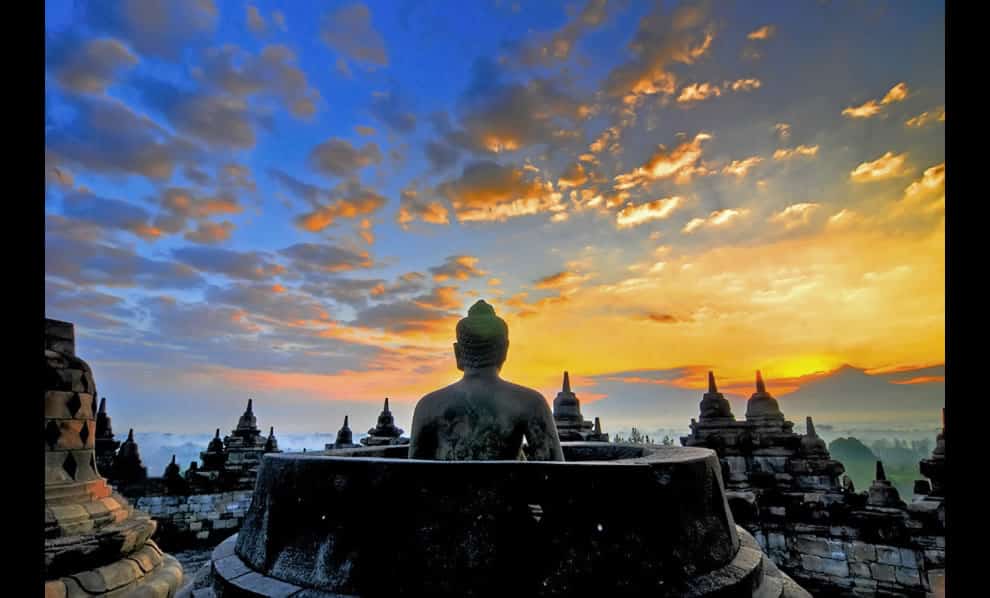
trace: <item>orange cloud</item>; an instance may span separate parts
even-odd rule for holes
[[[808,224],[813,213],[820,208],[820,204],[814,203],[797,203],[786,207],[785,209],[773,215],[769,220],[774,223],[782,225],[788,230]]]
[[[711,212],[709,216],[705,218],[695,218],[688,222],[682,230],[683,233],[689,234],[702,227],[719,227],[726,226],[739,219],[745,216],[749,213],[749,209],[725,209]]]
[[[567,168],[558,180],[558,188],[565,189],[581,186],[588,181],[588,177],[583,167],[579,162],[575,162]]]
[[[680,196],[672,196],[637,205],[629,205],[617,213],[616,220],[618,228],[627,228],[634,227],[647,222],[666,219],[684,202]]]
[[[693,174],[692,168],[702,156],[702,142],[712,139],[710,134],[701,132],[697,134],[691,141],[684,142],[668,152],[664,146],[659,146],[657,152],[645,163],[641,166],[628,173],[620,174],[615,177],[615,189],[624,190],[636,187],[646,183],[669,178],[674,178],[677,183],[689,182]]]
[[[938,108],[930,112],[926,111],[909,119],[905,123],[906,126],[912,128],[921,128],[932,122],[945,122],[945,112],[944,108]]]
[[[231,222],[227,221],[216,223],[203,221],[198,223],[197,229],[186,233],[184,237],[188,240],[198,243],[209,244],[221,242],[229,239],[234,226]],[[150,229],[156,232],[157,229]]]
[[[944,208],[945,200],[945,162],[926,169],[920,179],[911,183],[905,190],[903,201],[908,206],[923,206],[925,211],[935,211]]]
[[[465,168],[461,177],[441,184],[437,190],[451,201],[456,217],[462,222],[481,221],[501,221],[511,218],[547,212],[560,212],[567,208],[561,202],[562,194],[553,191],[551,182],[542,182],[539,178],[528,178],[522,168],[501,165],[490,161],[474,162]]]
[[[740,79],[733,82],[726,82],[725,87],[732,89],[734,91],[749,91],[760,88],[762,84],[760,80],[753,78],[747,79]]]
[[[772,37],[776,31],[776,26],[767,24],[751,32],[747,35],[747,39],[752,40],[766,40]]]
[[[576,272],[566,271],[562,271],[557,273],[540,279],[535,282],[535,288],[540,289],[551,289],[574,285],[588,280],[591,276],[587,274],[580,274]]]
[[[870,100],[859,106],[846,108],[842,111],[842,115],[852,118],[870,118],[880,113],[883,105],[886,105],[902,101],[908,96],[908,89],[905,83],[901,82],[892,87],[879,102],[876,100]]]
[[[872,161],[862,163],[855,168],[850,174],[850,179],[855,182],[869,182],[889,179],[903,176],[909,173],[910,169],[906,167],[907,154],[903,153],[898,155],[888,151],[882,156]]]
[[[774,152],[773,157],[776,160],[787,160],[801,156],[808,156],[812,157],[817,155],[819,147],[818,145],[811,146],[801,145],[794,148],[785,148],[779,149]]]
[[[753,156],[742,160],[735,160],[723,168],[723,174],[736,176],[738,178],[744,178],[752,168],[763,161],[763,158],[758,156]]]
[[[684,87],[676,102],[685,103],[701,101],[708,99],[712,97],[717,97],[721,95],[721,91],[718,86],[708,83],[703,83],[699,84],[695,83]]]

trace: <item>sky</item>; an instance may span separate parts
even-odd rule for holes
[[[490,302],[510,326],[510,349],[502,377],[536,388],[551,401],[567,369],[587,417],[601,416],[606,429],[685,424],[696,412],[711,369],[740,417],[758,368],[792,420],[937,423],[944,400],[945,319],[944,3],[931,1],[669,2],[654,1],[412,0],[291,2],[203,0],[82,2],[48,0],[46,10],[46,316],[75,323],[78,354],[89,362],[118,428],[197,434],[235,421],[250,396],[263,422],[293,433],[333,432],[347,413],[355,430],[371,427],[386,395],[399,424],[407,427],[417,398],[458,378],[451,347],[456,322],[478,298]]]

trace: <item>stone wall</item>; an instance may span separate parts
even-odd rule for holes
[[[896,544],[879,543],[857,539],[856,529],[846,527],[831,528],[804,524],[786,524],[781,526],[747,526],[759,544],[777,564],[816,596],[896,596],[921,597],[935,595],[943,582],[945,551],[944,536],[917,536]]]
[[[171,550],[194,545],[214,545],[236,532],[240,528],[251,501],[252,489],[243,489],[234,491],[211,494],[169,495],[151,495],[133,499],[138,508],[150,514],[158,523],[158,531],[155,536],[159,543]]]

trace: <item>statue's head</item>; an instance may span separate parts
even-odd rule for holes
[[[456,327],[457,342],[453,344],[458,370],[477,369],[494,366],[500,368],[505,361],[509,344],[508,329],[505,321],[497,316],[493,307],[484,301],[479,299],[468,311],[468,316],[460,320]]]

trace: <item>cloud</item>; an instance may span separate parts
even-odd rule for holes
[[[652,10],[642,18],[630,47],[634,56],[633,60],[616,67],[609,73],[604,84],[605,92],[612,97],[622,97],[626,103],[635,103],[639,97],[661,93],[669,95],[673,93],[677,78],[668,69],[672,63],[692,64],[708,53],[714,36],[710,30],[703,33],[698,30],[706,18],[706,10],[699,6],[689,5],[681,6],[670,15],[663,14],[662,3],[656,2]]]
[[[444,282],[450,279],[462,280],[463,281],[472,278],[484,276],[486,272],[477,268],[476,265],[479,260],[477,257],[465,255],[460,255],[456,256],[449,256],[442,265],[429,268],[429,272],[433,275],[434,282]]]
[[[646,314],[644,318],[649,321],[666,324],[678,323],[682,321],[673,315],[666,313],[655,313],[651,312]]]
[[[773,223],[782,225],[787,230],[808,224],[813,213],[821,208],[820,204],[814,203],[796,203],[788,206],[783,210],[772,215],[769,221]]]
[[[272,19],[278,28],[284,32],[288,30],[287,29],[285,14],[277,10],[272,12]]]
[[[87,192],[71,192],[65,196],[63,203],[63,213],[70,218],[92,223],[103,228],[125,230],[146,240],[155,240],[161,235],[161,231],[151,225],[151,215],[143,208],[122,200],[103,198]]]
[[[882,106],[902,101],[908,96],[908,89],[905,83],[901,82],[892,87],[879,102],[876,100],[872,99],[859,106],[846,108],[842,111],[842,115],[852,118],[869,118],[875,116],[881,112]]]
[[[553,191],[551,184],[532,177],[528,177],[523,169],[511,166],[504,166],[492,161],[476,161],[465,166],[460,177],[444,182],[437,187],[437,192],[451,201],[456,217],[461,221],[500,221],[510,218],[541,213],[562,211],[567,208],[561,203],[562,195]]]
[[[322,96],[317,89],[311,86],[304,72],[298,66],[295,52],[287,46],[280,44],[271,44],[264,46],[258,55],[254,55],[232,44],[225,45],[207,50],[202,65],[194,71],[194,76],[208,89],[217,90],[238,98],[245,98],[259,94],[275,96],[280,99],[287,110],[296,118],[307,119],[314,115]]]
[[[399,133],[410,133],[416,128],[416,116],[405,105],[404,99],[399,92],[397,85],[393,83],[391,91],[385,92],[376,92],[369,107],[369,111],[376,120],[383,123],[392,130]]]
[[[685,141],[668,152],[662,144],[655,153],[641,166],[628,173],[620,174],[615,177],[615,188],[621,190],[629,189],[658,180],[673,178],[678,183],[689,182],[694,173],[692,168],[702,156],[701,143],[713,137],[707,133],[699,133],[690,141]]]
[[[683,233],[689,234],[700,228],[713,228],[727,226],[733,222],[745,216],[749,213],[749,209],[725,209],[711,212],[707,218],[695,218],[688,222],[682,230]]]
[[[434,172],[440,172],[456,164],[459,157],[459,152],[457,148],[447,143],[441,141],[431,140],[426,143],[425,148],[425,152],[426,156],[431,163],[431,167]]]
[[[579,162],[575,162],[566,168],[558,180],[558,187],[561,189],[566,189],[574,187],[579,187],[588,181],[588,176],[583,167]]]
[[[767,24],[747,34],[747,39],[752,40],[767,40],[774,36],[776,30],[776,26]]]
[[[309,154],[309,163],[313,169],[328,177],[345,177],[354,174],[361,169],[373,164],[380,164],[382,160],[382,155],[376,143],[370,142],[359,148],[352,146],[349,141],[338,138],[333,138],[314,147]]]
[[[252,5],[248,5],[246,8],[246,14],[247,26],[253,33],[258,34],[264,33],[267,26],[264,18],[256,7]]]
[[[355,251],[329,244],[297,243],[278,252],[291,260],[290,268],[295,271],[311,274],[342,272],[372,267],[373,262],[368,253],[364,251]]]
[[[226,194],[222,194],[214,196],[198,196],[188,189],[180,187],[167,187],[162,190],[159,197],[155,200],[161,208],[153,223],[153,227],[164,234],[175,234],[184,230],[190,219],[197,221],[200,227],[207,225],[205,221],[214,216],[239,214],[244,210],[233,196]]]
[[[734,91],[749,91],[760,88],[762,84],[760,80],[753,78],[749,78],[747,79],[739,79],[735,81],[725,83],[725,87]]]
[[[83,18],[93,29],[123,38],[140,54],[173,60],[178,60],[182,51],[192,44],[210,39],[218,19],[218,9],[212,0],[173,0],[167,1],[123,0],[118,2],[104,2],[82,3]]]
[[[677,97],[677,102],[682,103],[687,103],[701,101],[708,99],[712,97],[717,97],[721,95],[721,90],[717,85],[706,83],[699,84],[695,83],[682,88],[681,94]]]
[[[566,270],[539,279],[534,282],[534,287],[538,289],[554,289],[576,285],[591,278],[591,275]]]
[[[348,323],[353,326],[378,329],[394,334],[448,332],[453,330],[458,319],[457,314],[445,310],[419,304],[410,300],[382,304],[371,307],[359,312],[356,318]]]
[[[850,179],[855,182],[867,182],[883,180],[899,177],[909,174],[911,170],[906,164],[907,153],[896,155],[889,151],[875,160],[859,164],[850,174]]]
[[[205,244],[214,244],[229,240],[234,227],[233,223],[226,221],[218,223],[208,222],[199,222],[196,230],[188,232],[184,235],[185,239],[196,243]]]
[[[124,44],[119,40],[111,38],[90,39],[84,42],[75,36],[68,35],[56,39],[49,45],[47,58],[56,80],[61,87],[75,93],[101,93],[112,84],[117,75],[135,66],[139,61],[138,57]]]
[[[99,285],[113,287],[139,287],[145,289],[171,288],[176,289],[192,289],[203,285],[203,278],[192,268],[183,264],[146,258],[129,249],[112,245],[102,242],[75,237],[65,229],[70,221],[50,217],[45,242],[45,274],[79,285]],[[73,228],[79,227],[77,223],[72,223]],[[70,261],[64,256],[73,256]]]
[[[776,123],[774,126],[774,130],[780,140],[787,140],[790,136],[791,125],[784,123]]]
[[[905,190],[903,200],[908,205],[920,205],[927,211],[933,211],[945,208],[945,162],[939,164],[926,169],[920,179],[911,183]]]
[[[268,256],[258,252],[243,252],[234,250],[208,247],[196,247],[188,246],[172,250],[172,256],[179,261],[200,271],[224,276],[233,279],[260,281],[270,279],[285,272],[285,267],[270,260]]]
[[[297,328],[332,322],[332,318],[327,308],[321,301],[311,296],[283,289],[276,289],[266,284],[242,284],[223,287],[211,287],[205,295],[205,303],[211,305],[228,305],[240,309],[253,321],[270,325]]]
[[[474,66],[473,81],[461,102],[460,130],[447,130],[445,136],[447,143],[481,154],[513,151],[533,145],[552,142],[557,139],[567,139],[578,125],[591,115],[590,107],[579,101],[550,79],[535,78],[523,83],[502,84],[496,68],[483,60]]]
[[[318,297],[328,297],[339,304],[348,305],[357,309],[366,307],[371,299],[382,297],[386,293],[385,279],[356,279],[319,276],[304,284],[301,288],[307,294]]]
[[[763,161],[763,158],[758,156],[752,156],[742,160],[734,160],[723,168],[723,174],[735,176],[738,178],[744,178],[751,169]]]
[[[359,125],[355,125],[354,129],[359,135],[366,136],[375,136],[376,132],[375,128],[368,126]]]
[[[945,109],[940,107],[930,111],[926,111],[916,116],[909,119],[905,122],[905,126],[912,128],[921,128],[932,122],[945,122]]]
[[[453,286],[438,286],[433,288],[429,294],[417,296],[412,299],[412,302],[421,307],[426,307],[431,309],[448,310],[461,307],[462,303],[461,299],[457,296],[457,288]]]
[[[793,158],[804,156],[812,157],[816,156],[820,146],[816,145],[812,146],[800,145],[794,148],[785,148],[779,149],[774,152],[773,157],[776,160],[789,160]]]
[[[297,217],[295,222],[298,227],[309,232],[320,232],[333,224],[340,219],[351,219],[370,215],[381,209],[386,203],[386,199],[374,191],[366,188],[355,181],[346,181],[325,196],[329,203],[323,204],[315,204],[313,210]]]
[[[556,61],[566,61],[569,57],[578,40],[586,33],[603,24],[608,17],[607,12],[608,0],[588,0],[585,4],[580,13],[568,21],[566,25],[554,32],[537,36],[534,40],[526,44],[520,49],[519,56],[520,61],[526,65],[546,65]]]
[[[400,195],[400,208],[397,214],[396,222],[406,231],[409,224],[417,220],[433,224],[449,224],[448,210],[441,202],[428,200],[420,197],[419,193],[413,188],[403,189]]]
[[[372,25],[370,11],[364,3],[356,3],[342,7],[334,12],[326,15],[322,18],[320,36],[325,44],[349,59],[372,67],[387,66],[389,61],[383,37]]]
[[[135,112],[119,100],[103,97],[88,96],[76,98],[72,104],[76,117],[65,124],[54,127],[46,135],[46,147],[59,162],[67,162],[98,173],[117,175],[141,175],[151,179],[161,181],[170,179],[177,165],[193,165],[203,157],[199,148],[187,140],[173,135],[146,116]]]
[[[668,219],[683,202],[683,198],[679,196],[672,196],[637,205],[630,204],[618,212],[616,216],[616,221],[618,228],[631,228],[651,221]]]

